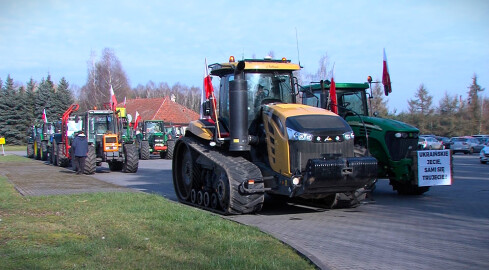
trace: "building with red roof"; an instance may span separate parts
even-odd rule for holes
[[[200,116],[198,113],[188,108],[173,101],[168,97],[162,98],[135,99],[126,100],[126,112],[132,115],[133,119],[134,119],[137,110],[142,120],[163,120],[165,123],[177,125],[187,125],[191,121],[198,120]],[[122,104],[118,105],[122,107]]]

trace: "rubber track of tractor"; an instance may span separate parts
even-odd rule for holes
[[[261,172],[257,166],[244,158],[239,156],[232,156],[222,152],[218,152],[216,148],[202,144],[188,137],[181,138],[191,149],[211,160],[214,164],[224,170],[229,180],[230,186],[230,197],[228,209],[222,212],[216,209],[208,208],[198,205],[194,206],[222,214],[244,214],[253,213],[261,210],[264,200],[264,194],[260,193],[247,195],[239,193],[239,185],[243,182],[250,179],[261,180],[262,176]],[[263,183],[256,183],[254,187],[263,188]],[[184,202],[191,204],[190,202]]]

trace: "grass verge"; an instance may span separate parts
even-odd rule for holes
[[[26,147],[28,146],[25,145],[5,145],[3,146],[5,151],[26,151]],[[1,151],[1,145],[0,147],[0,153]]]
[[[71,269],[75,268],[96,269],[315,269],[312,265],[287,246],[254,228],[241,225],[202,211],[171,202],[161,196],[138,193],[101,193],[57,196],[25,197],[20,196],[6,179],[0,175],[0,269]],[[7,162],[7,157],[3,157],[0,161]]]

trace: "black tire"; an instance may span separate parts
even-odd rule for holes
[[[430,187],[421,187],[407,183],[401,183],[397,181],[390,179],[390,185],[392,185],[393,189],[393,190],[397,191],[399,195],[421,195],[428,191]]]
[[[126,144],[123,146],[124,158],[124,162],[122,171],[125,173],[133,173],[137,172],[138,168],[139,159],[138,156],[138,150],[135,144]]]
[[[27,146],[27,157],[29,158],[33,158],[34,156],[34,145],[31,143],[30,142]]]
[[[150,159],[150,149],[149,142],[147,141],[141,141],[140,148],[140,156],[139,156],[141,160],[146,160]]]
[[[48,142],[44,140],[42,141],[41,142],[41,149],[40,147],[41,154],[40,152],[41,156],[41,160],[43,161],[47,161],[48,159]]]
[[[54,140],[53,139],[51,157],[52,161],[52,165],[57,166],[58,166],[58,148],[57,142]]]
[[[88,152],[87,157],[85,161],[84,174],[94,174],[96,170],[96,157],[95,148],[93,145],[89,145],[88,148]]]
[[[63,143],[61,144],[59,144],[57,148],[57,162],[59,167],[68,167],[70,163],[70,161],[66,155],[65,155],[63,151],[65,147],[65,144]]]
[[[474,148],[470,148],[469,154],[472,155],[474,152]]]
[[[482,164],[486,164],[488,162],[486,161],[482,161],[481,159],[480,163]]]
[[[175,140],[167,140],[167,150],[166,159],[173,159],[173,155],[175,146]]]

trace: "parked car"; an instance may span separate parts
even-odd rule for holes
[[[468,136],[470,137],[453,137],[451,140],[451,148],[454,154],[458,152],[462,152],[465,154],[471,154],[475,152],[480,152],[484,145],[480,144],[478,140],[476,138],[472,137]]]
[[[443,149],[443,144],[439,141],[433,137],[419,137],[418,142],[418,149],[425,150],[439,150]]]
[[[482,164],[486,164],[489,160],[489,145],[485,145],[483,149],[480,152],[480,163]]]
[[[442,142],[443,146],[443,149],[450,149],[450,139],[448,137],[436,136],[438,137],[434,137],[439,141]]]

